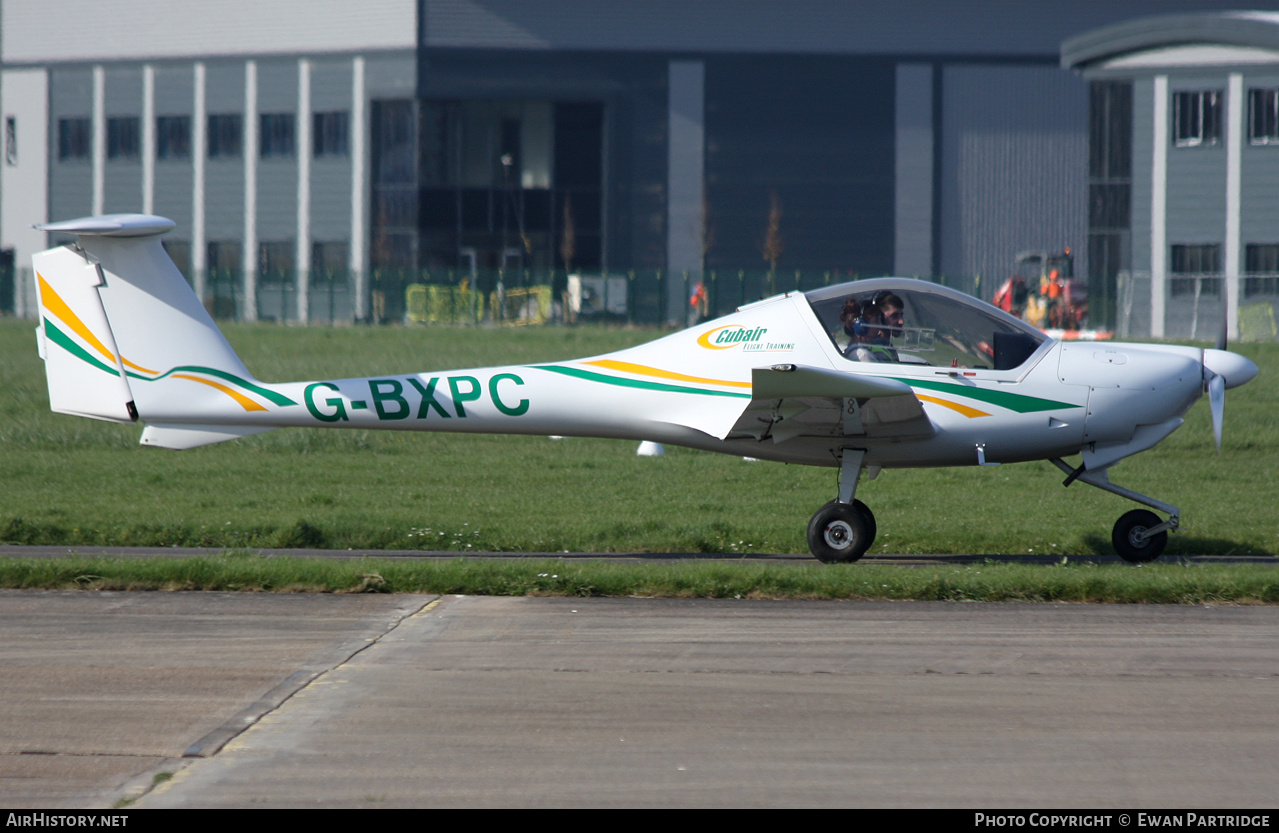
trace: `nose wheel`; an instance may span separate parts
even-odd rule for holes
[[[1180,510],[1176,507],[1111,483],[1108,477],[1108,466],[1094,470],[1087,470],[1082,466],[1073,468],[1059,458],[1052,458],[1051,462],[1068,475],[1063,485],[1068,486],[1077,480],[1135,501],[1167,513],[1170,518],[1162,522],[1157,514],[1147,510],[1132,510],[1119,517],[1112,531],[1112,543],[1117,554],[1126,561],[1133,563],[1142,563],[1154,561],[1165,551],[1169,531],[1179,528]]]
[[[1165,527],[1156,514],[1147,510],[1132,510],[1121,516],[1115,525],[1112,534],[1112,543],[1118,555],[1126,561],[1134,563],[1143,563],[1155,560],[1162,554],[1166,546],[1168,537],[1166,529],[1152,532],[1156,527]]]
[[[812,518],[808,527],[807,537],[810,550],[816,558],[825,563],[850,563],[859,560],[873,543],[877,530],[877,526],[873,514],[863,502],[855,500],[850,504],[833,500],[821,508]]]

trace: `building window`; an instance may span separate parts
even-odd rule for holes
[[[114,160],[137,160],[140,156],[140,118],[135,117],[109,117],[106,124],[107,128],[107,158]]]
[[[260,117],[260,158],[274,158],[291,157],[294,152],[295,117],[291,114],[283,113],[262,113]]]
[[[1217,90],[1208,91],[1187,91],[1173,93],[1173,129],[1174,145],[1181,147],[1189,147],[1219,144],[1221,137],[1221,92]]]
[[[5,153],[6,163],[10,166],[17,166],[17,160],[16,117],[12,116],[8,116],[5,120]]]
[[[174,264],[187,280],[191,284],[191,243],[187,241],[165,239],[160,242]]]
[[[1279,144],[1279,90],[1248,90],[1248,141],[1255,145],[1272,145]]]
[[[1279,244],[1247,244],[1245,248],[1245,275],[1242,282],[1243,295],[1247,297],[1261,295],[1279,295]]]
[[[238,114],[208,115],[207,128],[207,152],[209,158],[230,158],[239,157],[242,152],[242,117]]]
[[[87,117],[76,117],[58,119],[58,157],[60,161],[81,160],[89,160],[91,153],[91,120]]]
[[[206,246],[206,261],[205,304],[214,318],[234,319],[237,315],[243,291],[242,280],[242,249],[239,241],[209,241]]]
[[[1202,245],[1172,245],[1171,271],[1175,274],[1220,274],[1220,244],[1204,244]]]
[[[311,270],[313,274],[313,282],[317,279],[330,282],[344,283],[349,266],[349,245],[346,241],[326,242],[315,241],[312,245],[312,253]]]
[[[316,158],[325,157],[345,157],[349,154],[348,135],[348,114],[345,110],[334,112],[313,113],[313,154]]]
[[[1216,296],[1221,294],[1222,279],[1220,261],[1220,244],[1204,244],[1200,245],[1173,245],[1171,252],[1171,277],[1168,290],[1171,296],[1204,295]]]
[[[1251,274],[1272,274],[1279,275],[1279,244],[1247,244],[1245,251],[1246,273]]]
[[[188,159],[190,155],[190,118],[186,116],[161,116],[156,118],[156,153],[157,159]]]
[[[294,275],[294,258],[297,245],[289,240],[279,242],[263,242],[259,244],[258,282],[260,286],[269,286],[292,285]]]
[[[1095,324],[1113,326],[1118,314],[1119,275],[1131,268],[1128,255],[1131,232],[1132,168],[1132,86],[1131,82],[1095,81],[1090,84],[1089,101],[1088,256],[1087,260],[1090,315]]]

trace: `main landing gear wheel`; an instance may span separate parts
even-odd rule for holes
[[[843,504],[832,500],[813,515],[808,528],[807,537],[810,550],[820,561],[827,563],[850,563],[859,560],[873,542],[878,529],[873,514],[866,505],[859,500],[854,500],[852,504]]]
[[[1164,552],[1168,537],[1166,529],[1144,540],[1138,538],[1140,534],[1162,522],[1157,515],[1147,510],[1132,510],[1121,516],[1115,524],[1112,534],[1112,543],[1118,555],[1126,561],[1134,563],[1143,563],[1155,560]]]

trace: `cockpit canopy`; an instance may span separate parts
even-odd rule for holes
[[[841,352],[851,360],[896,362],[906,364],[1010,370],[1022,365],[1048,337],[1035,328],[982,301],[946,287],[908,278],[882,278],[848,283],[806,292],[805,296],[824,329]]]

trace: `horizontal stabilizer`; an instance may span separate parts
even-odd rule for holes
[[[268,426],[189,425],[177,425],[151,424],[145,428],[140,441],[142,445],[177,450],[184,450],[264,433],[274,429]]]
[[[130,214],[112,214],[44,224],[35,226],[40,231],[92,236],[117,237],[144,237],[162,234],[175,228],[175,223],[169,219],[152,215]]]

